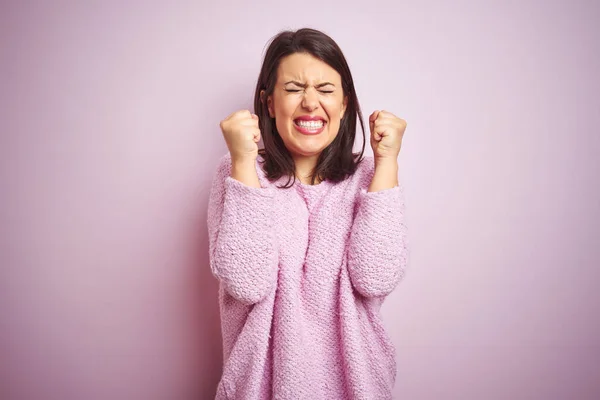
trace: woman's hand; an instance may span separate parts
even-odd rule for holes
[[[220,126],[231,156],[231,177],[248,186],[257,188],[261,188],[255,165],[256,159],[258,155],[258,143],[261,137],[261,133],[259,127],[259,117],[247,110],[241,110],[230,115],[225,120],[221,121]]]
[[[368,192],[374,192],[392,188],[398,186],[398,157],[401,147],[402,139],[407,125],[405,121],[386,111],[374,111],[369,118],[369,122],[371,134],[371,145],[374,153],[375,171]]]
[[[248,162],[253,164],[258,155],[258,143],[261,137],[259,126],[259,117],[247,110],[241,110],[230,115],[220,123],[220,127],[232,158],[232,162]]]
[[[376,163],[381,162],[393,161],[396,162],[401,148],[402,139],[407,125],[406,121],[401,119],[386,111],[380,111],[376,110],[370,115],[369,120],[371,135],[371,143]]]

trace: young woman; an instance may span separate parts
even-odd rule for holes
[[[311,29],[281,32],[272,40],[266,53],[256,88],[253,114],[247,110],[234,112],[219,125],[230,152],[221,159],[211,190],[208,213],[211,270],[220,283],[219,295],[224,353],[224,369],[217,391],[216,399],[390,399],[396,374],[395,351],[381,321],[380,308],[385,298],[401,280],[407,261],[406,233],[402,187],[398,183],[398,159],[406,122],[389,112],[376,110],[369,116],[370,140],[374,157],[364,157],[365,133],[363,120],[349,67],[339,46],[327,34]],[[358,117],[364,141],[361,152],[353,153]],[[262,137],[264,149],[257,148]]]

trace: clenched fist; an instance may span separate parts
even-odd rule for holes
[[[220,127],[229,150],[232,160],[256,160],[258,153],[258,143],[261,137],[259,126],[259,117],[247,110],[241,110],[230,115],[220,123]]]
[[[391,159],[396,160],[399,154],[403,137],[407,124],[405,121],[386,111],[375,111],[369,116],[369,121],[371,134],[371,138],[370,142],[376,159]]]

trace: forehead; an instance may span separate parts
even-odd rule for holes
[[[309,54],[303,53],[296,53],[282,58],[278,68],[278,81],[284,81],[295,80],[310,83],[317,83],[323,81],[327,81],[336,84],[341,84],[341,77],[338,72],[326,63]]]

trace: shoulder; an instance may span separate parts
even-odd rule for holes
[[[216,180],[224,181],[231,175],[232,163],[231,158],[231,154],[228,152],[221,156],[218,162],[215,175]],[[270,186],[270,184],[266,177],[261,165],[263,158],[259,155],[256,160],[255,165],[256,170],[259,180],[264,187]]]
[[[231,173],[231,157],[229,151],[227,153],[221,156],[218,160],[216,168],[214,175],[214,181],[224,181]]]
[[[219,171],[222,169],[230,169],[231,167],[231,153],[227,152],[219,158],[219,160],[217,170]]]
[[[363,191],[367,190],[371,182],[374,175],[374,160],[373,156],[363,155],[362,159],[358,163],[354,172],[343,181],[332,185],[339,190],[341,190],[346,197],[351,193],[357,195]]]
[[[357,167],[356,173],[363,174],[373,174],[374,172],[374,157],[369,155],[365,155],[359,163]]]
[[[231,171],[232,166],[231,161],[231,154],[228,152],[223,155],[219,158],[217,169],[217,173],[223,172],[230,173]],[[260,155],[259,155],[256,160],[255,164],[258,168],[259,164],[262,159]]]
[[[351,180],[355,182],[359,188],[363,188],[368,187],[373,177],[374,173],[374,160],[373,156],[363,156],[362,160],[360,161],[354,174],[352,175]]]

